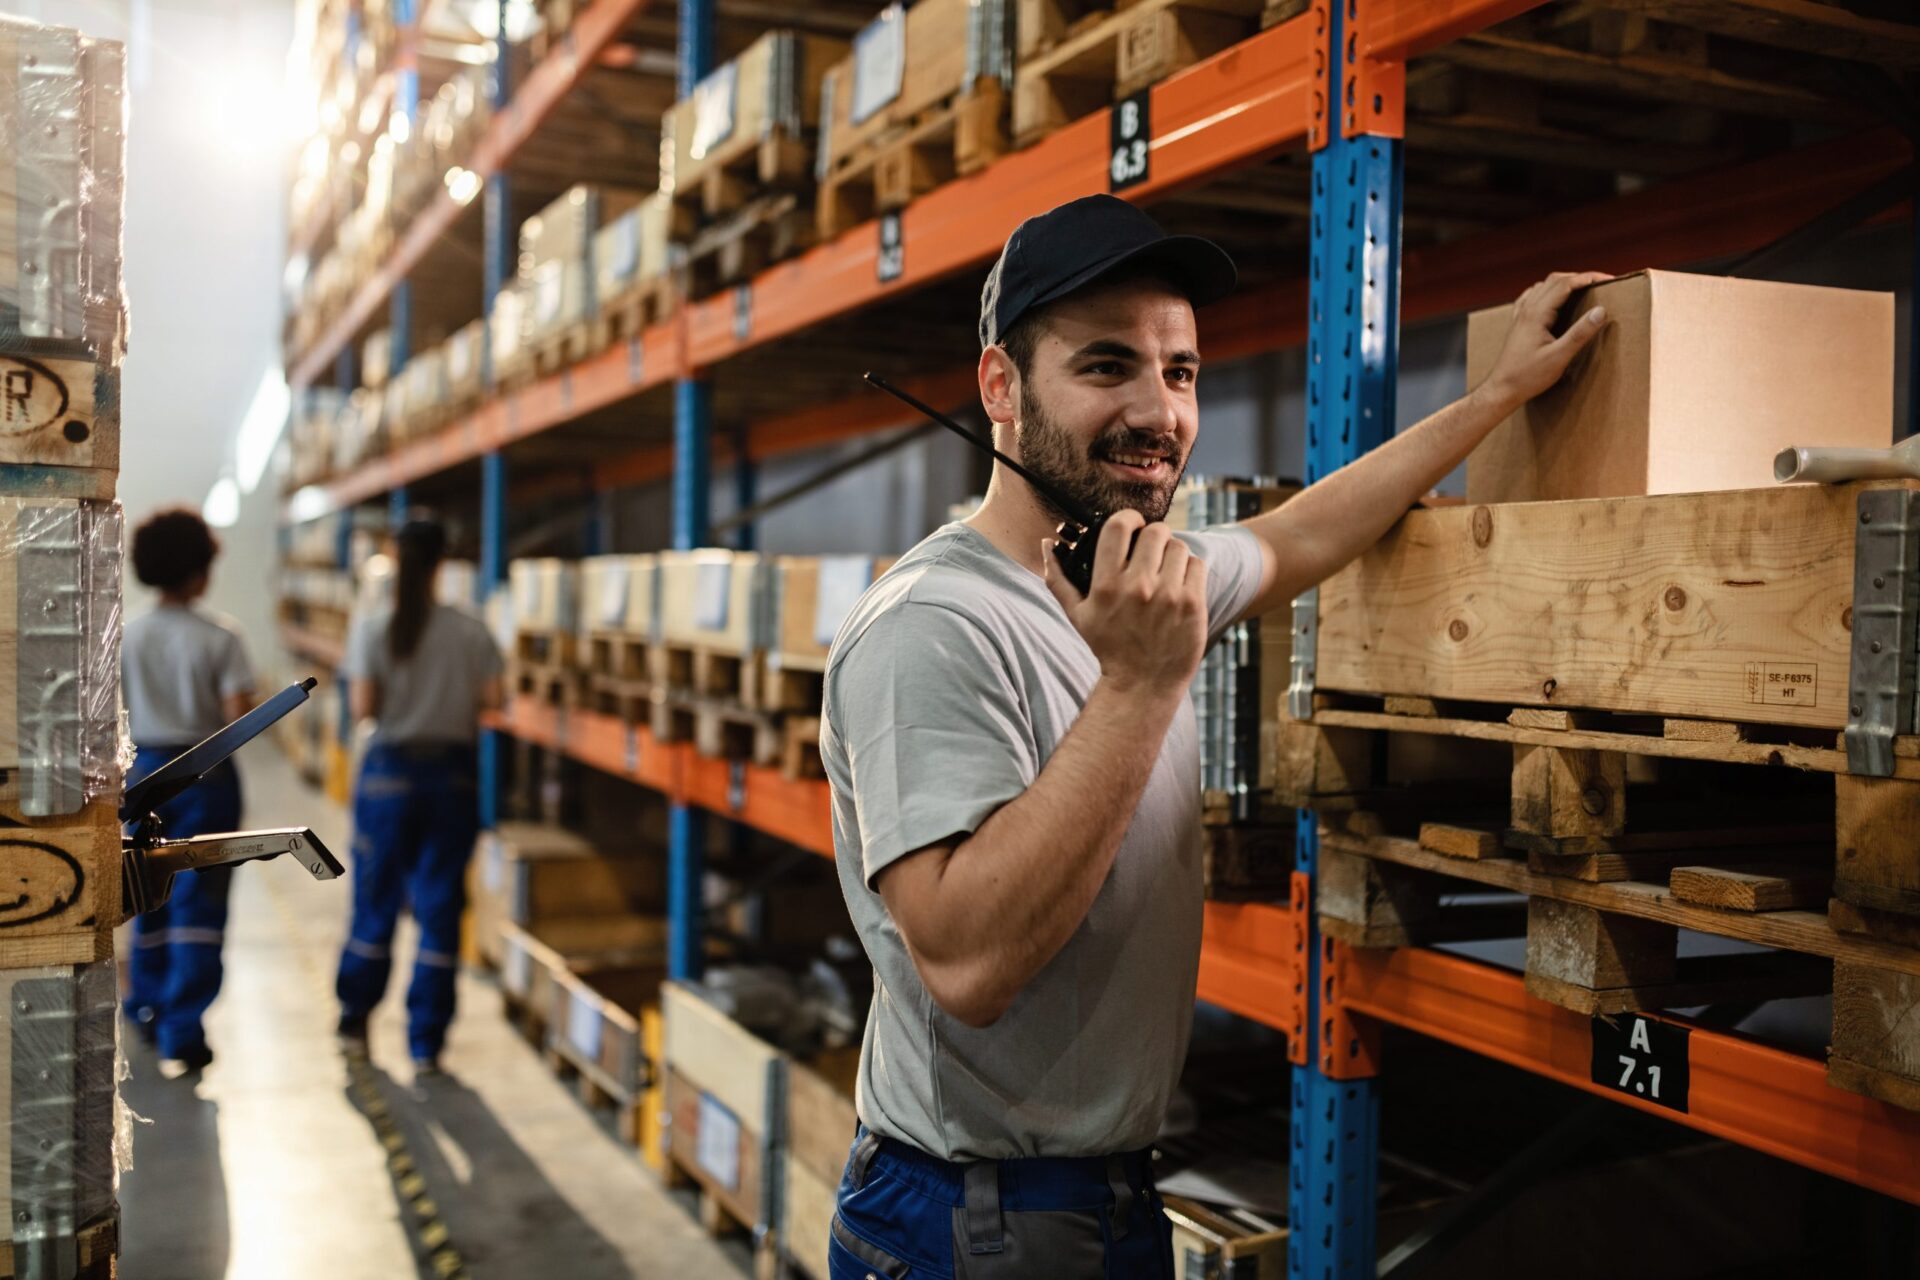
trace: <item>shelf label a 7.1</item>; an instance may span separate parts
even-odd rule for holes
[[[1592,1021],[1591,1081],[1612,1091],[1682,1112],[1688,1112],[1690,1029],[1638,1014],[1595,1017]]]

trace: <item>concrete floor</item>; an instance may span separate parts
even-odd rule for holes
[[[741,1274],[744,1249],[710,1242],[675,1198],[573,1098],[503,1018],[498,990],[487,979],[463,973],[444,1079],[414,1086],[405,1046],[403,991],[393,989],[372,1023],[372,1068],[353,1080],[333,1041],[332,971],[347,919],[346,882],[316,883],[285,859],[237,872],[225,950],[225,984],[206,1026],[218,1060],[199,1079],[161,1079],[151,1051],[132,1034],[122,1036],[131,1069],[122,1094],[133,1113],[133,1168],[121,1180],[123,1275],[127,1280],[392,1279],[408,1277],[564,1275],[574,1279]],[[303,784],[275,748],[263,742],[241,757],[249,823],[266,826],[308,822],[344,862],[350,846],[346,814]],[[377,1124],[399,1133],[420,1181],[392,1172]],[[410,971],[411,938],[403,932],[395,978]]]

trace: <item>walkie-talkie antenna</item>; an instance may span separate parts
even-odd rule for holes
[[[1099,522],[1099,516],[1089,512],[1018,462],[997,450],[991,442],[946,415],[935,410],[914,396],[872,372],[863,375],[869,383],[901,400],[931,420],[940,424],[966,439],[1023,478],[1062,512],[1080,525],[1091,528]]]

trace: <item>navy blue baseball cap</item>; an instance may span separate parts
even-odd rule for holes
[[[979,333],[983,348],[997,344],[1022,314],[1075,291],[1124,266],[1160,274],[1197,308],[1231,293],[1238,273],[1229,255],[1212,241],[1193,235],[1169,235],[1152,217],[1128,202],[1111,195],[1099,194],[1073,200],[1022,222],[1012,233],[988,276],[982,292]]]

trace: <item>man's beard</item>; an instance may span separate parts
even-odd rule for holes
[[[1020,457],[1024,465],[1061,494],[1092,514],[1111,514],[1123,509],[1137,510],[1149,524],[1165,520],[1185,470],[1187,457],[1179,454],[1177,441],[1171,437],[1120,428],[1103,433],[1084,454],[1072,435],[1051,418],[1029,389],[1021,388]],[[1166,459],[1166,479],[1131,481],[1115,479],[1103,470],[1102,462],[1117,452],[1162,452]],[[1057,520],[1070,518],[1049,495],[1034,489],[1037,498]]]

